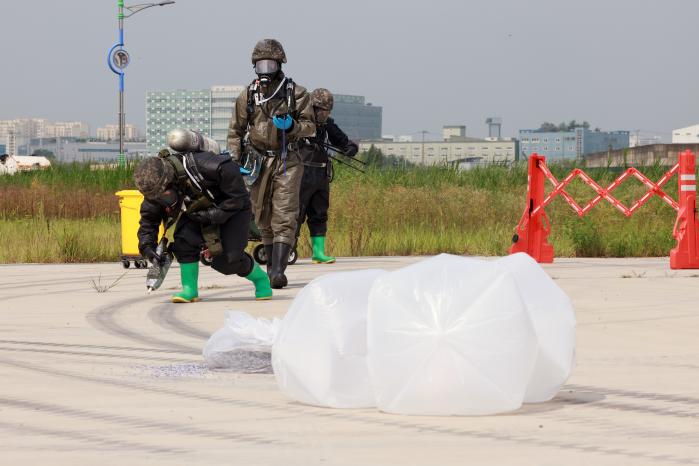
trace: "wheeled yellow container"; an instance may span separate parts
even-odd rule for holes
[[[121,232],[122,250],[121,261],[124,268],[129,268],[132,260],[136,268],[148,268],[147,260],[140,253],[138,249],[138,241],[137,232],[139,227],[140,213],[140,208],[144,198],[142,194],[137,190],[124,190],[114,193],[119,199],[121,222]],[[161,224],[158,236],[160,238],[164,232],[164,226]]]

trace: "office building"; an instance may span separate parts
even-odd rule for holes
[[[146,102],[146,141],[149,154],[157,154],[166,144],[166,136],[169,131],[176,128],[185,128],[198,131],[210,136],[211,128],[211,89],[189,90],[181,90],[171,91],[151,91],[147,93]]]
[[[548,160],[582,158],[587,154],[629,147],[629,131],[594,131],[581,127],[577,127],[570,131],[547,132],[538,130],[519,130],[519,142],[520,158],[525,159],[533,153],[546,156]]]
[[[363,140],[376,140],[381,138],[382,130],[382,107],[378,106],[374,106],[370,103],[365,103],[365,97],[353,95],[333,94],[334,102],[332,113],[332,117],[337,124],[347,135],[351,139],[356,141]]]
[[[167,132],[175,128],[182,127],[203,132],[218,142],[224,150],[227,146],[227,134],[230,121],[238,95],[245,90],[247,86],[231,85],[216,85],[209,89],[165,91],[152,91],[147,93],[146,102],[146,140],[149,153],[154,154],[165,146]],[[382,118],[382,108],[366,103],[364,96],[344,95],[334,95],[334,106],[332,115],[336,122],[350,138],[356,140],[381,138]]]
[[[210,136],[219,143],[222,149],[227,149],[227,139],[228,129],[235,105],[235,101],[240,94],[245,91],[246,86],[228,85],[220,85],[211,87],[211,125]]]

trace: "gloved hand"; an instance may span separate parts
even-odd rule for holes
[[[151,263],[155,265],[159,265],[162,259],[156,252],[154,247],[150,246],[146,246],[142,251],[142,255],[148,259]]]
[[[358,146],[355,144],[350,144],[346,149],[344,152],[345,155],[349,157],[354,157],[358,152]]]
[[[186,212],[189,218],[199,223],[206,224],[221,224],[226,222],[230,217],[231,213],[214,206],[205,209],[193,212]]]
[[[294,125],[294,121],[291,115],[287,114],[283,116],[278,115],[273,117],[273,124],[279,129],[283,130],[287,132],[291,131]]]

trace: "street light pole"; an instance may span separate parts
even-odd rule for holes
[[[119,112],[118,116],[119,132],[119,149],[118,162],[120,166],[125,166],[124,134],[125,130],[124,96],[124,88],[125,74],[122,68],[119,77]],[[118,0],[118,20],[119,42],[121,48],[124,44],[124,28],[123,30],[124,16],[123,12],[124,4],[124,0]]]
[[[125,150],[124,146],[125,126],[124,98],[125,82],[125,69],[130,62],[130,57],[124,48],[124,19],[129,17],[145,9],[156,6],[163,6],[173,4],[176,2],[171,0],[158,3],[141,4],[132,6],[124,6],[124,0],[117,0],[118,12],[118,41],[110,50],[108,56],[108,65],[112,72],[118,75],[119,79],[119,110],[118,115],[119,137],[119,149],[118,162],[120,166],[125,166]],[[130,12],[125,14],[124,9]]]

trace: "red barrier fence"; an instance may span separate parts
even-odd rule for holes
[[[528,176],[527,205],[513,237],[513,245],[509,248],[509,253],[525,252],[541,263],[552,263],[554,255],[553,246],[546,241],[552,227],[544,209],[559,194],[581,218],[602,200],[608,201],[625,215],[629,217],[652,197],[656,195],[678,212],[672,236],[677,240],[676,246],[670,253],[670,265],[672,269],[690,269],[699,268],[699,221],[697,217],[696,198],[696,174],[695,155],[690,151],[685,151],[679,154],[679,160],[658,182],[653,182],[635,168],[629,168],[605,189],[598,184],[582,170],[577,168],[559,182],[546,165],[544,156],[534,154],[529,158]],[[630,207],[626,206],[611,193],[629,177],[637,178],[648,188],[647,192]],[[582,207],[564,190],[575,178],[579,178],[596,192],[597,196]],[[674,174],[678,174],[679,202],[667,195],[662,189]],[[545,196],[545,183],[548,178],[554,188]]]

